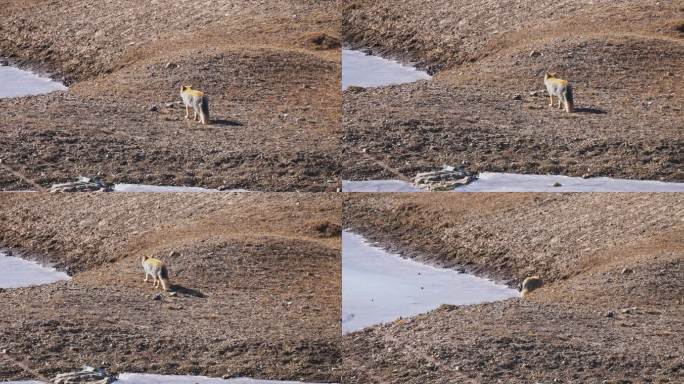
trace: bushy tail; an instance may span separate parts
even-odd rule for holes
[[[163,290],[165,291],[169,291],[169,277],[168,270],[166,266],[162,266],[161,270],[159,274],[159,278],[161,282]]]
[[[205,94],[206,96],[202,97],[201,106],[201,110],[203,121],[201,121],[205,124],[209,124],[210,117],[209,112],[209,108],[208,99]]]
[[[571,113],[574,111],[574,105],[573,92],[572,85],[568,84],[564,93],[563,94],[565,108],[566,112]]]

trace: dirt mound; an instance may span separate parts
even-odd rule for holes
[[[681,115],[682,58],[684,54],[681,36],[674,31],[674,15],[682,11],[671,3],[598,1],[583,5],[576,2],[465,1],[457,7],[445,3],[408,1],[401,4],[357,1],[344,10],[343,35],[354,46],[368,47],[375,52],[418,60],[423,66],[442,70],[430,81],[344,94],[343,179],[375,179],[387,177],[386,169],[395,169],[406,179],[417,173],[462,164],[476,171],[594,176],[675,181],[684,180],[679,164],[684,160],[678,148],[684,139],[678,125]],[[543,74],[551,69],[574,84],[576,113],[569,115],[550,110],[542,80]]]
[[[446,379],[467,382],[590,382],[599,379],[611,382],[657,381],[668,382],[680,376],[682,362],[674,336],[681,327],[682,309],[681,288],[684,227],[674,219],[683,206],[678,194],[470,194],[466,196],[451,194],[382,196],[355,194],[345,202],[344,225],[407,256],[445,265],[463,265],[472,271],[515,280],[533,273],[541,275],[549,283],[531,293],[527,300],[515,299],[497,303],[465,306],[443,306],[431,312],[343,336],[344,376],[349,383],[383,382],[390,383],[441,383]]]
[[[0,31],[7,38],[0,41],[0,54],[23,66],[35,66],[58,74],[72,86],[67,94],[0,100],[0,107],[15,110],[4,119],[1,142],[10,170],[43,187],[82,176],[100,176],[111,182],[182,185],[276,191],[333,191],[340,187],[336,179],[339,172],[340,71],[339,50],[305,47],[298,43],[301,36],[313,34],[327,35],[322,44],[339,38],[339,22],[335,2],[234,1],[207,5],[188,2],[158,1],[148,6],[126,1],[97,4],[69,1],[55,5],[39,1],[29,5],[13,0],[5,8],[6,20]],[[204,127],[185,121],[178,94],[180,83],[189,83],[209,94],[212,125]],[[8,179],[1,189],[18,188],[17,182]]]
[[[5,194],[1,201],[3,246],[14,246],[21,250],[48,252],[46,259],[71,268],[74,276],[70,282],[1,291],[0,300],[8,306],[1,320],[0,344],[12,358],[48,377],[84,364],[106,368],[110,372],[137,372],[204,375],[219,377],[247,376],[261,378],[319,381],[339,381],[340,351],[340,236],[324,238],[296,233],[312,217],[326,223],[340,217],[340,201],[333,195],[258,194],[144,194],[90,194],[68,195]],[[168,264],[173,295],[157,291],[144,281],[139,255],[158,256]],[[0,364],[0,380],[21,378],[23,374],[10,362]]]
[[[354,46],[363,46],[383,55],[409,59],[434,71],[457,66],[482,58],[501,49],[532,40],[539,40],[561,35],[568,36],[606,32],[623,32],[664,33],[675,36],[675,30],[663,26],[675,22],[676,16],[683,11],[673,3],[657,2],[610,1],[606,0],[581,3],[569,0],[555,1],[474,0],[462,1],[456,6],[448,2],[414,0],[397,3],[392,1],[383,0],[379,1],[350,1],[343,9],[342,33],[344,41]]]

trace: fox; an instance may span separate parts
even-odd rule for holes
[[[529,293],[543,286],[543,280],[538,276],[532,276],[525,278],[521,285],[521,293],[522,297],[526,297]]]
[[[194,115],[193,120],[198,120],[198,116],[202,124],[205,125],[209,123],[209,108],[208,97],[201,91],[192,89],[192,86],[188,85],[181,85],[181,90],[180,94],[186,109],[185,119],[189,119],[189,108],[192,107],[194,111]]]
[[[550,102],[549,107],[553,107],[554,102],[553,98],[555,95],[558,99],[558,108],[561,109],[564,105],[566,113],[572,113],[574,110],[573,89],[571,84],[566,80],[558,78],[556,73],[546,73],[544,77],[544,83],[550,96]]]
[[[158,259],[146,256],[142,256],[142,264],[145,274],[144,282],[148,282],[148,277],[152,276],[154,284],[153,288],[158,288],[160,283],[164,291],[169,291],[169,276],[168,269],[163,261]]]

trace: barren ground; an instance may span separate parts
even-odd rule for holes
[[[0,106],[5,112],[0,119],[0,153],[0,188],[11,190],[33,188],[78,177],[100,175],[109,181],[173,185],[189,185],[275,191],[333,191],[339,187],[340,90],[339,11],[335,1],[230,1],[226,2],[160,1],[61,1],[4,1],[0,46],[0,56],[21,67],[52,73],[71,87],[68,93],[0,100]],[[180,84],[189,84],[208,93],[213,124],[204,126],[183,119],[185,111],[177,102]]]
[[[684,135],[682,125],[684,50],[684,9],[677,2],[635,1],[475,1],[441,2],[416,0],[399,3],[388,1],[353,1],[343,9],[343,38],[352,47],[367,49],[378,54],[413,61],[437,74],[431,81],[372,89],[349,89],[343,94],[343,179],[371,179],[411,177],[420,171],[438,168],[445,164],[463,164],[475,171],[601,176],[672,181],[684,181],[682,170]],[[576,113],[568,114],[549,108],[543,84],[543,73],[551,70],[574,83]]]
[[[112,372],[178,373],[228,377],[239,376],[328,382],[340,380],[340,203],[336,196],[308,194],[66,194],[4,194],[0,198],[0,245],[34,258],[50,262],[74,275],[71,281],[36,287],[0,290],[3,314],[0,318],[0,349],[7,349],[7,355],[0,355],[0,380],[30,378],[17,361],[47,377],[85,365],[102,366]],[[161,300],[154,300],[155,290],[143,281],[140,255],[161,257],[169,266],[174,296],[164,293]],[[174,249],[180,256],[168,256]]]
[[[545,287],[533,292],[527,300],[514,299],[496,303],[467,306],[445,306],[426,314],[343,336],[344,383],[453,383],[528,383],[532,382],[593,383],[681,382],[684,377],[684,361],[681,354],[682,332],[684,328],[684,268],[684,229],[680,219],[684,211],[684,199],[678,194],[451,194],[353,194],[345,201],[343,225],[409,257],[453,268],[463,267],[473,273],[516,284],[527,275],[539,274],[546,282]]]

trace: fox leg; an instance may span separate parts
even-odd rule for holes
[[[198,113],[196,108],[193,108],[194,114],[193,121],[198,121],[199,118]]]
[[[562,97],[557,97],[558,99],[558,109],[563,109],[563,102]]]
[[[552,93],[551,95],[550,93],[549,96],[550,100],[549,107],[553,107],[554,102],[553,97]]]
[[[186,107],[186,112],[185,119],[188,119],[189,117],[189,108],[186,104],[185,109]]]
[[[148,282],[148,279],[149,275],[146,271],[145,274],[144,282]]]

